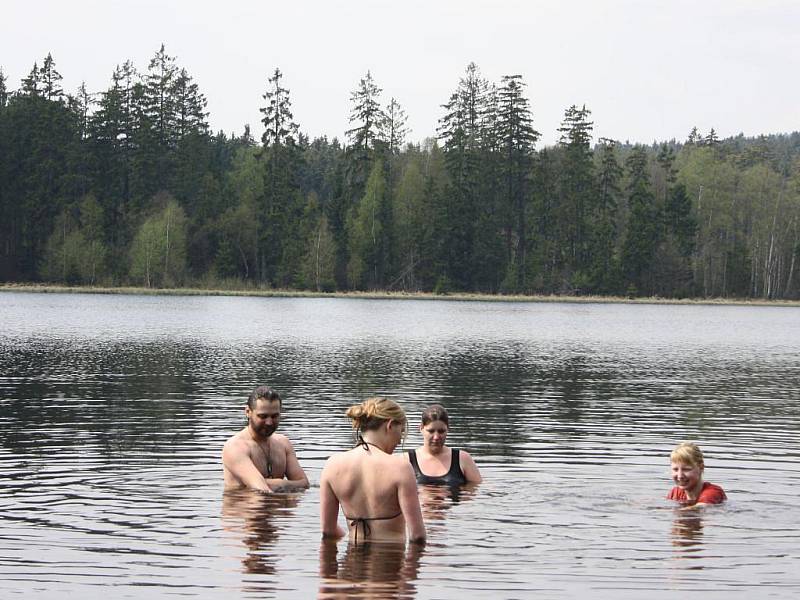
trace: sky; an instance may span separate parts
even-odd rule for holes
[[[0,65],[12,90],[50,52],[66,91],[74,93],[83,81],[92,93],[108,89],[115,66],[129,60],[143,73],[161,44],[193,78],[208,101],[211,129],[240,134],[247,123],[258,138],[262,132],[260,109],[268,78],[277,66],[290,93],[295,120],[306,135],[344,138],[352,106],[350,96],[369,69],[386,105],[393,96],[406,111],[413,143],[434,135],[445,104],[471,61],[476,63],[485,79],[498,84],[503,75],[522,74],[535,126],[542,135],[538,147],[556,144],[559,126],[569,105],[586,106],[592,113],[594,136],[641,143],[685,138],[694,125],[704,135],[713,127],[720,137],[792,132],[800,129],[800,8],[798,0],[283,0],[224,0],[4,0],[0,20]]]

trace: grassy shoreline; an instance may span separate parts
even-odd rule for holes
[[[461,293],[437,294],[422,292],[397,292],[383,291],[361,292],[335,292],[329,293],[284,289],[256,289],[159,288],[72,286],[6,283],[0,285],[0,292],[49,293],[117,294],[185,296],[237,296],[260,297],[398,299],[503,302],[574,303],[659,304],[775,306],[800,307],[800,301],[794,300],[739,299],[723,298],[692,298],[678,299],[654,297],[634,298],[611,296],[522,295],[499,295],[472,293]]]

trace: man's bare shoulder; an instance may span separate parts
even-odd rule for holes
[[[242,430],[231,436],[225,443],[223,447],[223,452],[242,452],[240,451],[248,452],[250,444],[248,443],[248,439],[244,434],[246,430]]]
[[[275,442],[280,447],[287,449],[287,450],[293,448],[292,444],[289,438],[285,435],[276,432],[271,435],[271,437]]]

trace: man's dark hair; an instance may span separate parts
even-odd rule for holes
[[[247,404],[250,409],[254,409],[258,400],[278,401],[280,406],[282,407],[282,400],[277,391],[267,386],[259,386],[250,394],[247,400]]]

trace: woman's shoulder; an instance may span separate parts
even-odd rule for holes
[[[342,464],[346,463],[351,460],[352,450],[333,453],[327,459],[325,464],[325,468],[335,467]]]
[[[715,503],[719,503],[727,499],[726,495],[721,486],[708,482],[704,482],[703,487],[698,498],[698,502],[711,504]]]

